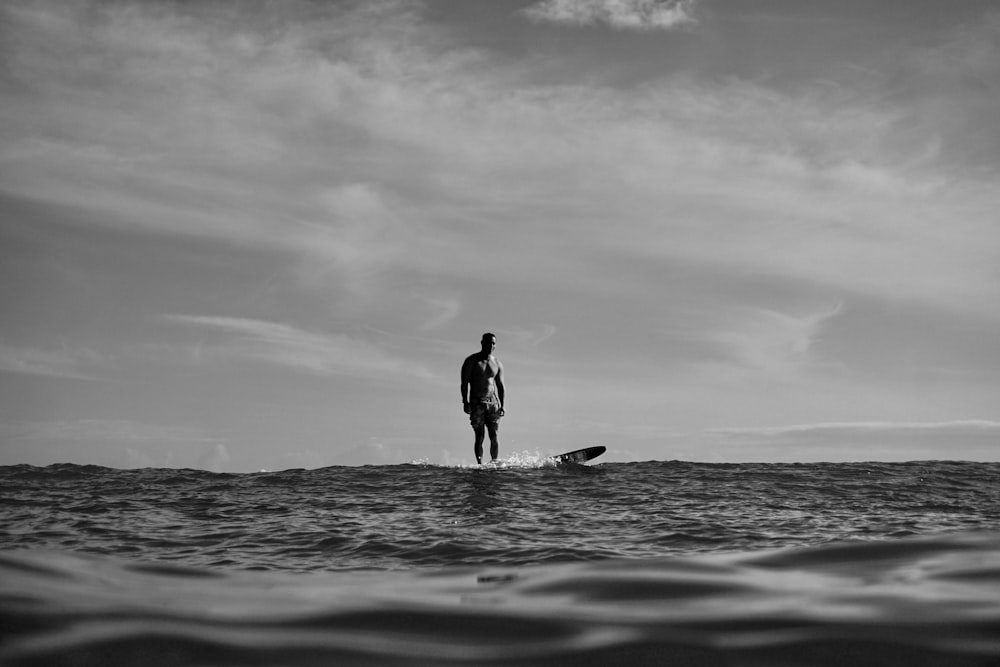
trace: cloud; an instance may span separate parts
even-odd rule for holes
[[[83,445],[93,442],[109,442],[139,444],[147,443],[160,444],[187,444],[198,445],[209,444],[213,445],[222,443],[219,438],[212,436],[197,428],[159,425],[127,420],[89,419],[10,423],[0,425],[4,436],[16,440],[76,443]]]
[[[394,210],[376,186],[366,183],[346,183],[338,186],[320,189],[316,194],[314,206],[302,211],[301,216],[289,231],[290,241],[309,258],[302,265],[303,276],[312,282],[332,271],[339,276],[353,276],[366,275],[385,267],[395,258],[404,245],[407,235]]]
[[[462,303],[459,299],[451,297],[434,297],[415,294],[414,296],[417,300],[426,304],[430,312],[427,320],[419,327],[421,331],[429,331],[441,328],[454,320],[460,314],[462,307]]]
[[[16,174],[7,169],[1,187],[24,196],[99,212],[102,224],[161,234],[190,236],[295,250],[356,271],[369,268],[374,249],[387,240],[371,230],[385,210],[376,191],[331,157],[360,136],[351,119],[369,110],[366,100],[377,98],[392,84],[364,71],[369,59],[361,39],[350,34],[384,10],[325,8],[310,22],[311,3],[288,2],[265,17],[242,6],[215,5],[210,11],[194,6],[85,2],[70,7],[28,2],[5,8],[8,43],[17,56],[0,75],[6,99],[0,118],[11,131],[4,139],[2,158],[19,162]],[[405,11],[384,16],[378,31],[390,37],[407,23]]]
[[[212,449],[204,454],[198,459],[197,466],[198,469],[219,472],[226,470],[232,458],[225,444],[223,443],[216,443]]]
[[[972,460],[996,460],[996,443],[1000,435],[1000,422],[985,420],[958,420],[937,422],[893,422],[887,421],[837,422],[764,427],[727,428],[713,429],[704,433],[705,440],[726,458],[732,460],[742,450],[754,452],[759,460],[903,460],[957,458]]]
[[[748,367],[763,370],[774,376],[782,375],[817,361],[810,354],[815,342],[821,335],[825,324],[841,312],[842,304],[836,304],[829,308],[799,316],[795,316],[767,309],[740,307],[728,310],[729,321],[715,332],[708,334],[708,339],[719,344],[728,358]]]
[[[153,424],[131,420],[105,419],[62,420],[0,423],[0,437],[6,445],[0,452],[0,462],[7,464],[25,463],[42,466],[66,461],[82,462],[116,468],[161,467],[198,467],[203,469],[222,470],[230,459],[225,440],[199,428]]]
[[[22,346],[16,346],[0,343],[0,372],[73,379],[100,379],[92,372],[102,361],[100,355],[91,350],[81,348],[73,349],[65,348],[56,350]]]
[[[25,4],[9,10],[11,65],[6,75],[10,101],[0,111],[7,133],[3,154],[18,167],[6,170],[0,188],[89,210],[100,223],[140,231],[220,240],[238,247],[261,247],[294,254],[301,282],[364,305],[401,301],[395,286],[416,276],[453,280],[483,275],[511,286],[544,284],[576,293],[616,296],[636,258],[662,264],[694,263],[713,276],[762,272],[801,282],[976,308],[996,298],[995,250],[978,240],[991,229],[996,193],[926,176],[879,153],[906,115],[906,107],[860,99],[853,91],[815,84],[782,91],[755,81],[702,81],[676,76],[625,89],[591,85],[537,85],[522,64],[493,60],[488,52],[462,47],[407,3],[316,4],[289,2],[259,13],[221,6],[207,12],[198,4],[99,4]],[[689,23],[694,2],[538,3],[527,10],[536,14],[649,25]],[[437,320],[413,309],[416,328],[448,324],[447,307]]]
[[[232,5],[93,3],[22,4],[10,11],[10,69],[1,71],[11,103],[1,107],[7,165],[0,188],[91,210],[87,219],[133,231],[221,241],[236,249],[272,250],[305,287],[316,290],[346,320],[391,332],[444,331],[459,318],[497,317],[515,341],[538,346],[559,327],[618,361],[627,354],[642,365],[653,345],[627,329],[660,330],[682,316],[683,334],[734,366],[784,372],[815,361],[816,341],[836,318],[825,305],[860,294],[879,303],[917,300],[937,312],[986,312],[997,301],[996,190],[881,150],[907,117],[908,107],[824,82],[774,87],[767,81],[667,75],[636,85],[602,86],[583,76],[556,84],[539,83],[525,63],[469,47],[423,19],[417,3],[288,3],[253,12]],[[312,374],[388,375],[413,369],[364,336],[337,336],[297,329],[272,321],[197,317],[183,323],[218,336],[202,347],[203,358],[252,360]],[[691,18],[695,3],[544,2],[527,11],[572,12],[606,24]],[[750,275],[810,296],[809,307],[738,290]],[[612,304],[625,326],[601,326],[596,315]],[[538,330],[522,322],[528,305],[552,324]],[[664,273],[688,270],[683,286],[662,283]]]
[[[992,122],[1000,113],[1000,90],[997,83],[1000,79],[1000,11],[992,8],[976,20],[947,30],[932,43],[904,54],[902,60],[895,55],[891,66],[886,68],[894,74],[893,96],[908,108],[907,118],[892,143],[897,149],[910,145],[925,146],[927,158],[966,169],[971,166],[968,176],[995,178],[997,164],[1000,159],[1000,140]],[[901,87],[898,81],[905,81],[907,85]],[[983,167],[986,173],[977,174]]]
[[[210,343],[200,342],[193,353],[198,360],[244,360],[275,365],[295,371],[324,376],[345,375],[359,377],[430,377],[429,371],[423,367],[392,356],[369,342],[342,335],[327,335],[305,331],[286,324],[242,318],[184,315],[165,315],[165,319],[170,322],[220,334],[223,342]]]
[[[725,428],[713,429],[711,433],[741,437],[782,437],[786,436],[797,437],[812,434],[907,434],[911,435],[922,434],[965,434],[991,436],[1000,435],[1000,422],[987,420],[958,420],[939,422],[901,422],[879,421],[851,422],[836,422],[763,427]]]
[[[987,420],[956,420],[938,422],[874,421],[805,423],[789,425],[722,428],[687,432],[656,426],[630,433],[639,439],[649,439],[655,442],[655,457],[692,461],[741,462],[824,462],[948,460],[996,461],[996,443],[1000,435],[1000,422]],[[650,451],[649,447],[639,447],[645,455],[614,448],[613,442],[624,443],[630,428],[613,426],[595,429],[607,443],[607,438],[616,438],[609,443],[616,459],[646,460]],[[637,445],[638,441],[633,439],[630,444]]]
[[[506,328],[497,330],[497,334],[505,340],[513,343],[512,347],[516,346],[536,348],[556,334],[557,330],[555,326],[548,324],[542,324],[537,327],[529,329],[518,329]],[[509,343],[505,343],[505,347]]]
[[[666,30],[689,26],[696,23],[693,12],[697,0],[545,0],[523,10],[522,14],[533,21],[578,26],[605,24],[618,29],[645,30]]]

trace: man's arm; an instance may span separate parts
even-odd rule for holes
[[[469,362],[467,358],[462,366],[461,375],[461,390],[463,405],[467,413],[469,404],[468,392],[470,383]]]
[[[501,410],[503,409],[505,402],[505,390],[503,376],[503,365],[498,360],[498,370],[495,379],[496,388]]]

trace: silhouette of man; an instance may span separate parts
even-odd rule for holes
[[[481,342],[481,351],[467,357],[463,364],[461,374],[461,389],[464,411],[470,418],[470,422],[475,434],[474,450],[477,462],[482,464],[483,446],[486,431],[489,435],[491,460],[497,461],[499,446],[497,432],[499,420],[504,414],[504,400],[505,394],[502,363],[492,354],[496,347],[496,336],[491,333],[484,333]]]

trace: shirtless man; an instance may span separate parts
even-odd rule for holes
[[[482,348],[480,352],[471,355],[465,359],[461,372],[461,390],[464,410],[470,417],[470,421],[475,434],[474,450],[477,462],[482,463],[483,447],[485,432],[488,431],[491,445],[490,452],[492,461],[497,460],[499,447],[497,432],[499,419],[504,415],[503,407],[505,394],[502,363],[492,354],[496,347],[496,336],[491,333],[484,333],[481,342]]]

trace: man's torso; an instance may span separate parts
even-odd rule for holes
[[[490,397],[496,393],[495,379],[501,367],[498,359],[494,355],[485,356],[481,353],[471,355],[466,359],[465,366],[470,387],[470,400],[477,400]]]

